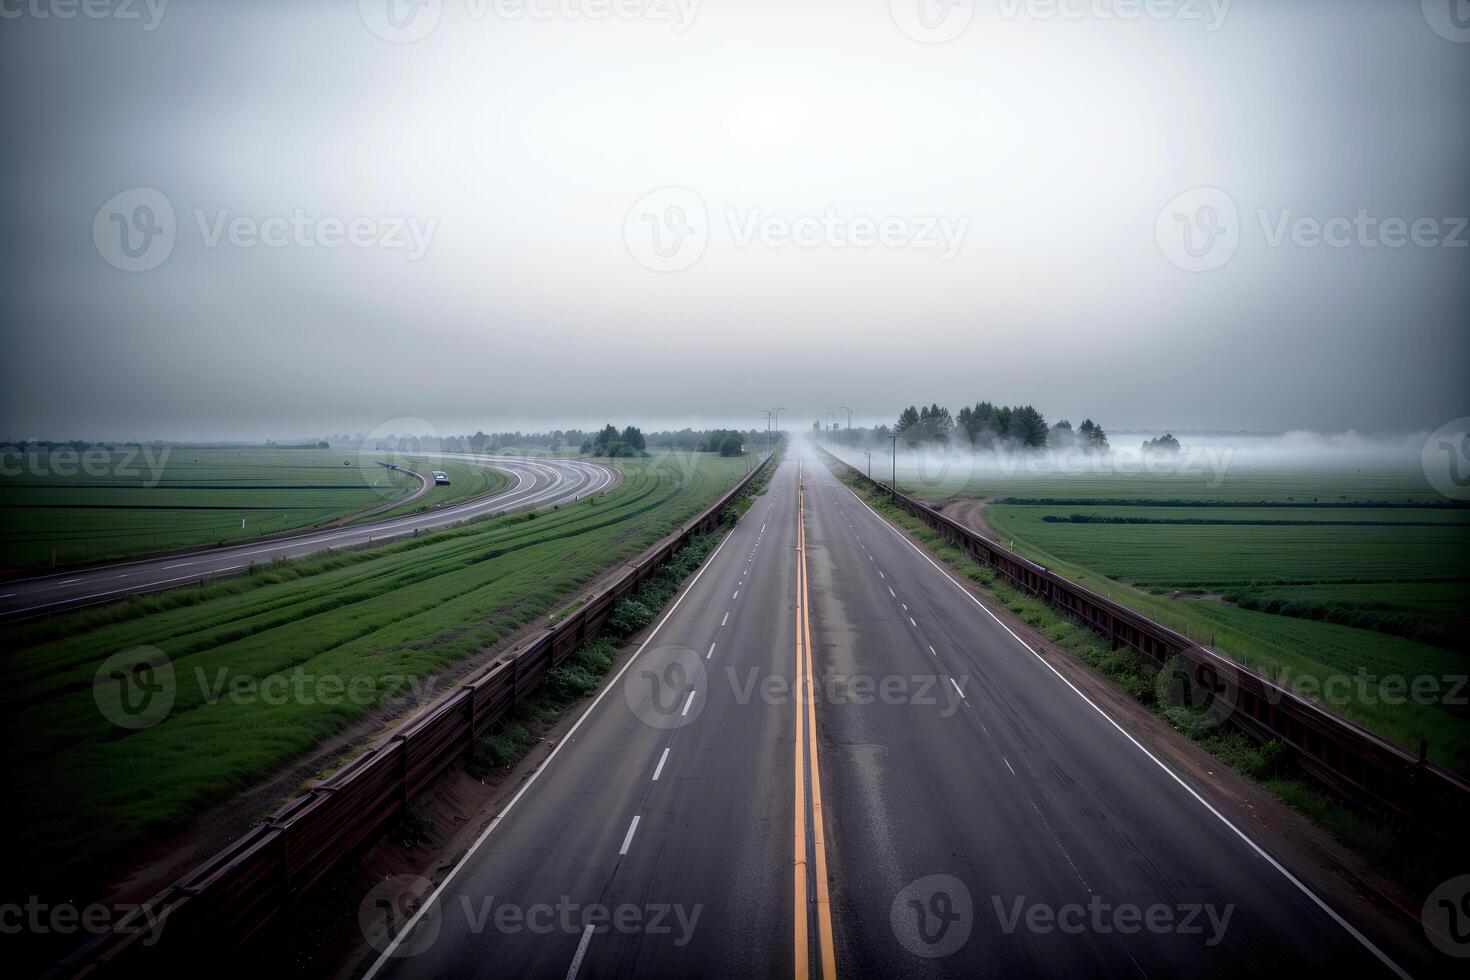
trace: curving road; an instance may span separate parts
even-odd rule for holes
[[[148,559],[141,559],[0,583],[0,619],[12,619],[117,600],[130,595],[159,591],[241,572],[256,563],[303,556],[331,548],[343,548],[391,540],[478,517],[541,507],[579,498],[608,489],[620,481],[621,473],[612,467],[585,461],[444,453],[427,455],[439,458],[470,461],[506,472],[515,482],[506,490],[439,510],[335,528]]]

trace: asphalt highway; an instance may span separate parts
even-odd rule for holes
[[[595,493],[614,485],[620,477],[615,469],[587,461],[460,454],[430,454],[436,457],[470,461],[501,470],[513,477],[513,485],[502,491],[438,510],[339,527],[147,559],[120,562],[31,578],[0,582],[0,620],[114,601],[129,595],[152,592],[240,573],[252,564],[302,556],[325,550],[383,542],[485,515],[546,506]]]
[[[1395,975],[1396,964],[1034,653],[925,555],[870,510],[811,455],[794,449],[758,499],[633,655],[446,876],[380,944],[368,978],[468,977],[947,976]]]

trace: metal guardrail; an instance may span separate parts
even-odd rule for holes
[[[939,531],[946,540],[992,568],[1011,585],[1041,599],[1110,638],[1115,649],[1122,644],[1139,654],[1156,669],[1175,659],[1188,672],[1192,686],[1188,694],[1193,704],[1260,741],[1279,741],[1301,769],[1338,794],[1354,802],[1433,831],[1454,842],[1463,843],[1470,820],[1470,782],[1454,773],[1415,755],[1243,665],[1203,647],[1183,635],[1020,556],[923,503],[873,479],[822,449],[823,457],[867,485],[891,497],[900,508]]]
[[[139,971],[189,967],[218,960],[219,953],[239,948],[278,923],[291,903],[311,890],[379,835],[431,781],[467,756],[476,740],[527,698],[543,675],[600,632],[620,599],[630,594],[688,541],[717,527],[726,509],[767,466],[769,456],[709,508],[625,566],[605,589],[554,625],[528,637],[472,679],[360,755],[340,771],[292,801],[121,920],[116,927],[62,960],[52,975],[71,976],[141,975]]]

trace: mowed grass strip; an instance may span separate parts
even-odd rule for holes
[[[1470,594],[1467,560],[1470,530],[1463,526],[1220,526],[1045,523],[1045,513],[1071,514],[1080,507],[995,505],[986,509],[987,523],[1023,555],[1238,660],[1414,752],[1426,737],[1431,759],[1460,772],[1470,772],[1470,693],[1461,682],[1470,669],[1464,648],[1448,649],[1405,636],[1321,618],[1292,617],[1209,599],[1169,598],[1169,591],[1224,592],[1270,586],[1279,596],[1304,587],[1316,603],[1331,603],[1336,592],[1345,602],[1371,596],[1388,608],[1396,599],[1409,614],[1424,620],[1455,608],[1455,597]],[[1430,635],[1446,636],[1451,620],[1429,621]],[[1417,680],[1426,686],[1418,697],[1404,688]],[[1301,511],[1281,507],[1280,512],[1295,517]]]
[[[484,521],[372,551],[307,560],[305,573],[289,564],[206,591],[195,602],[159,597],[18,630],[12,660],[15,682],[0,697],[16,758],[19,804],[27,815],[22,849],[53,882],[84,881],[157,833],[181,827],[194,815],[273,774],[390,700],[419,688],[463,659],[546,614],[570,593],[619,561],[629,559],[703,509],[745,474],[747,461],[703,457],[696,459],[619,461],[626,478],[615,490],[569,507]],[[104,719],[93,696],[93,678],[104,657],[140,646],[157,648],[169,657],[176,677],[172,710],[159,724],[133,732]]]
[[[149,457],[122,451],[93,457],[84,468],[69,456],[53,461],[49,454],[12,458],[0,481],[0,567],[18,569],[49,567],[54,557],[58,565],[122,557],[140,553],[237,541],[344,518],[408,494],[420,486],[413,477],[372,465],[349,450],[174,448],[149,449]]]
[[[986,509],[986,520],[997,532],[1020,539],[1069,563],[1084,565],[1107,576],[1150,588],[1218,588],[1247,585],[1416,581],[1439,582],[1470,579],[1470,524],[1456,511],[1442,524],[1428,527],[1409,522],[1341,523],[1364,510],[1320,511],[1314,515],[1335,523],[1274,524],[1272,518],[1297,520],[1302,511],[1285,508],[1213,511],[1201,508],[1126,508],[995,504]],[[1073,523],[1073,516],[1156,520],[1162,523]],[[1236,520],[1255,519],[1263,523],[1247,524],[1165,523],[1161,522],[1221,518]],[[1364,520],[1377,520],[1378,514],[1413,517],[1427,512],[1385,509]]]
[[[1205,462],[1191,463],[1195,471],[1156,474],[1147,472],[1127,473],[1080,472],[1073,474],[1030,474],[1022,463],[1010,476],[994,472],[961,458],[947,462],[935,461],[922,468],[898,465],[899,489],[920,499],[933,501],[959,497],[984,497],[1066,501],[1155,500],[1202,503],[1209,502],[1341,505],[1378,502],[1400,504],[1415,503],[1443,504],[1443,499],[1419,470],[1389,469],[1352,473],[1324,470],[1257,469],[1231,464],[1218,474]],[[888,470],[874,454],[875,477],[886,482]]]

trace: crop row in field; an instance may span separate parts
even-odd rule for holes
[[[900,489],[923,500],[941,500],[955,497],[1036,499],[1062,501],[1123,501],[1144,500],[1200,503],[1211,502],[1339,505],[1369,502],[1439,504],[1445,503],[1419,471],[1399,469],[1353,473],[1224,467],[1218,473],[1207,468],[1191,473],[1118,473],[1030,474],[1021,466],[1015,472],[1001,473],[962,461],[898,467]],[[887,481],[889,471],[875,462],[874,477]]]
[[[631,557],[707,505],[746,473],[746,460],[709,458],[678,468],[656,459],[622,462],[626,477],[618,488],[568,507],[483,521],[380,549],[318,557],[273,568],[196,593],[170,593],[15,630],[11,685],[0,696],[20,781],[17,803],[29,814],[24,851],[53,865],[52,881],[83,876],[158,831],[178,827],[208,806],[258,782],[330,737],[429,683],[459,661],[551,611],[556,602],[618,561]],[[158,723],[136,730],[120,728],[100,713],[92,685],[103,657],[144,647],[129,660],[164,655],[172,672],[170,711]],[[99,824],[91,815],[106,810],[110,819]]]
[[[997,505],[987,508],[987,519],[998,532],[1023,540],[1068,563],[1086,566],[1114,579],[1153,589],[1216,589],[1257,584],[1447,581],[1470,580],[1470,524],[1459,511],[1446,523],[1427,526],[1409,521],[1343,523],[1344,516],[1365,513],[1357,510],[1333,511],[1334,522],[1272,523],[1274,518],[1297,517],[1298,511],[1253,507],[1250,511],[1178,508],[1097,508]],[[1248,513],[1260,524],[1183,523]],[[1117,518],[1150,519],[1158,523],[1109,523]],[[1079,514],[1096,522],[1073,523],[1071,517]]]
[[[1442,526],[1341,523],[1217,525],[1047,522],[1046,516],[1135,514],[1162,518],[1235,512],[1218,509],[1005,505],[985,509],[988,524],[1024,555],[1274,677],[1410,749],[1427,737],[1431,758],[1460,771],[1470,770],[1470,692],[1460,683],[1470,671],[1463,630],[1470,587],[1470,530],[1459,512],[1447,512]],[[1296,508],[1252,509],[1253,514],[1301,516]],[[1363,512],[1378,517],[1387,511],[1329,510],[1328,521]],[[1421,684],[1419,695],[1399,689],[1415,681]],[[1077,491],[1091,497],[1091,486]]]
[[[411,476],[386,470],[345,451],[163,447],[141,456],[133,452],[96,453],[85,466],[68,457],[53,462],[50,454],[34,454],[14,459],[0,478],[0,568],[36,568],[121,557],[143,552],[203,546],[249,538],[348,517],[410,493],[421,485]]]

